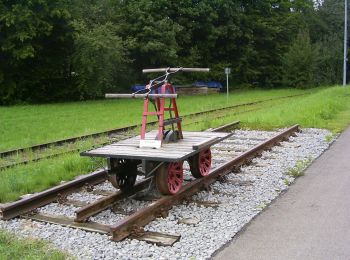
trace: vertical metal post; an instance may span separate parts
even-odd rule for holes
[[[344,11],[344,52],[343,69],[343,86],[346,86],[347,72],[347,39],[348,35],[347,28],[347,0],[345,0]]]
[[[231,74],[231,69],[229,68],[225,68],[224,71],[226,75],[226,88],[227,96],[226,94],[227,98],[227,102],[228,101],[229,93],[229,84],[228,79],[230,72]]]
[[[228,80],[229,74],[228,73],[226,74],[227,78],[226,82],[227,88],[227,100],[229,96],[229,81]]]

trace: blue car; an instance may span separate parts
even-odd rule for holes
[[[197,81],[192,85],[196,87],[201,87],[216,88],[220,90],[221,91],[223,91],[223,87],[221,83],[220,82],[212,81],[205,82],[203,81]]]

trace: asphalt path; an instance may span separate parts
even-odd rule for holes
[[[238,235],[227,245],[218,252],[213,258],[217,260],[238,259],[307,259],[339,259],[350,260],[350,126],[331,146],[328,150],[324,153],[305,171],[305,175],[298,178],[296,182],[261,214],[250,223],[245,230]]]

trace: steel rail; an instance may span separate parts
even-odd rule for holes
[[[25,160],[11,164],[3,165],[5,166],[0,166],[0,171],[6,169],[21,165],[25,165],[26,164],[40,161],[44,159],[49,159],[53,158],[67,154],[76,152],[80,152],[82,150],[79,148],[75,148],[73,149],[51,154],[44,156],[32,159]],[[104,142],[97,145],[100,146],[110,144],[110,142]],[[127,138],[130,136],[126,136],[118,140],[119,141]],[[115,141],[114,139],[113,141]]]
[[[74,221],[77,222],[83,222],[87,221],[88,218],[110,207],[113,203],[117,201],[131,196],[142,190],[146,189],[150,184],[152,178],[148,178],[137,183],[130,189],[126,191],[119,191],[114,193],[114,194],[104,197],[100,199],[95,202],[83,207],[76,211],[76,216]]]
[[[78,152],[82,150],[78,148],[79,149],[72,149],[65,151],[44,156],[33,159],[30,159],[2,166],[0,166],[0,171],[6,169],[21,165],[23,165],[34,162],[37,162],[43,159],[49,159],[57,157],[63,155],[75,152]],[[232,128],[235,126],[239,125],[240,121],[236,121],[228,124],[226,125],[218,128],[223,129],[220,131],[223,131],[228,128]],[[202,122],[202,120],[197,120],[199,121],[191,121],[190,123],[184,124],[182,125],[187,125],[196,124],[200,122]],[[248,110],[238,114],[240,114],[248,112],[255,111],[255,109],[253,110]],[[98,145],[106,145],[110,143],[111,142],[104,142],[100,144]],[[215,118],[218,119],[226,117],[224,116],[219,116]],[[207,130],[210,131],[212,130]]]
[[[30,196],[11,203],[0,204],[0,219],[7,220],[13,218],[42,206],[46,205],[58,199],[62,196],[64,196],[86,185],[95,185],[104,181],[107,177],[107,171],[103,169],[94,172],[86,175],[80,176],[76,179],[62,184],[54,187],[50,189],[31,195]]]
[[[106,228],[109,228],[108,233],[112,235],[112,240],[119,241],[127,237],[159,216],[165,217],[171,208],[185,199],[188,199],[197,192],[204,188],[206,188],[215,181],[246,163],[250,162],[255,157],[259,155],[265,150],[269,149],[276,144],[287,139],[297,131],[298,131],[300,126],[296,125],[280,133],[274,137],[260,144],[212,170],[209,175],[203,178],[195,180],[184,186],[177,194],[170,196],[164,196],[149,206],[138,211],[112,226],[107,226],[103,225],[102,233],[106,233]],[[77,179],[58,186],[15,202],[0,205],[0,215],[2,219],[6,220],[23,214],[45,205],[54,201],[62,196],[66,195],[87,184],[94,185],[106,180],[106,170],[101,170],[90,174],[82,176]],[[125,192],[120,191],[101,199],[96,202],[82,208],[76,212],[76,219],[72,220],[56,220],[56,218],[46,217],[40,220],[40,213],[32,219],[38,218],[39,221],[46,221],[45,219],[49,218],[52,223],[58,223],[95,232],[99,232],[100,227],[94,223],[79,224],[79,222],[84,222],[91,216],[96,214],[104,210],[112,205],[118,200],[128,197],[148,187],[150,179],[146,179],[136,184],[134,188]],[[217,131],[222,129],[218,128],[211,131]],[[31,216],[23,216],[29,218]]]
[[[115,202],[124,198],[129,197],[135,194],[140,191],[144,190],[150,184],[151,180],[150,178],[142,181],[138,183],[133,187],[129,190],[124,192],[120,191],[116,192],[93,203],[85,206],[76,211],[76,215],[75,220],[77,222],[84,222],[88,220],[88,218],[108,208]],[[237,126],[239,123],[239,121],[236,121],[229,124],[224,125],[220,127],[207,130],[213,132],[217,132],[224,131],[230,128]]]
[[[276,136],[258,145],[212,170],[209,175],[199,179],[197,179],[182,187],[180,191],[174,195],[170,196],[164,196],[149,206],[138,211],[127,217],[111,227],[112,240],[116,241],[120,241],[127,237],[137,228],[141,228],[159,216],[165,216],[171,207],[190,197],[202,189],[207,187],[218,179],[231,172],[235,169],[250,161],[255,157],[259,155],[265,150],[269,149],[276,144],[287,139],[299,129],[299,125],[294,125]]]
[[[39,193],[34,194],[29,197],[10,203],[0,204],[0,218],[6,220],[13,218],[30,211],[50,203],[58,199],[59,196],[63,196],[73,192],[75,190],[87,184],[92,185],[102,182],[107,178],[107,170],[100,170],[86,175],[80,176],[76,179],[44,191]],[[150,183],[150,179],[146,179],[136,184],[130,191],[122,192],[120,191],[101,199],[100,200],[77,211],[75,221],[80,222],[84,221],[89,217],[95,214],[95,212],[99,212],[106,208],[114,201],[131,196],[147,187]],[[224,126],[223,127],[239,125],[239,120]],[[218,131],[224,128],[217,128],[215,129],[211,129],[211,131]]]
[[[54,141],[46,143],[39,144],[28,147],[21,148],[0,152],[0,158],[6,157],[30,150],[34,151],[38,150],[52,146],[58,146],[67,143],[71,143],[79,140],[83,140],[87,138],[95,138],[99,137],[103,135],[111,135],[132,130],[136,129],[136,128],[141,126],[140,124],[137,124],[124,127],[112,129],[91,134],[83,135]],[[201,115],[208,113],[211,113],[217,111],[227,110],[235,108],[254,105],[264,103],[275,100],[286,99],[295,97],[300,96],[304,96],[311,93],[302,93],[304,94],[290,95],[281,97],[273,98],[262,100],[235,105],[214,109],[207,110],[193,113],[182,116],[184,118]],[[158,121],[149,122],[150,125],[157,123]]]
[[[219,127],[207,130],[209,132],[219,132],[228,131],[226,130],[231,129],[237,126],[240,122],[241,121],[234,121],[234,122],[227,124],[223,125]]]

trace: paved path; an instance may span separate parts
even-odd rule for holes
[[[214,260],[229,259],[326,259],[343,259],[350,260],[350,128],[348,128],[332,146],[306,170],[305,176],[299,178],[294,185],[251,223],[246,229],[224,248],[214,256]]]

